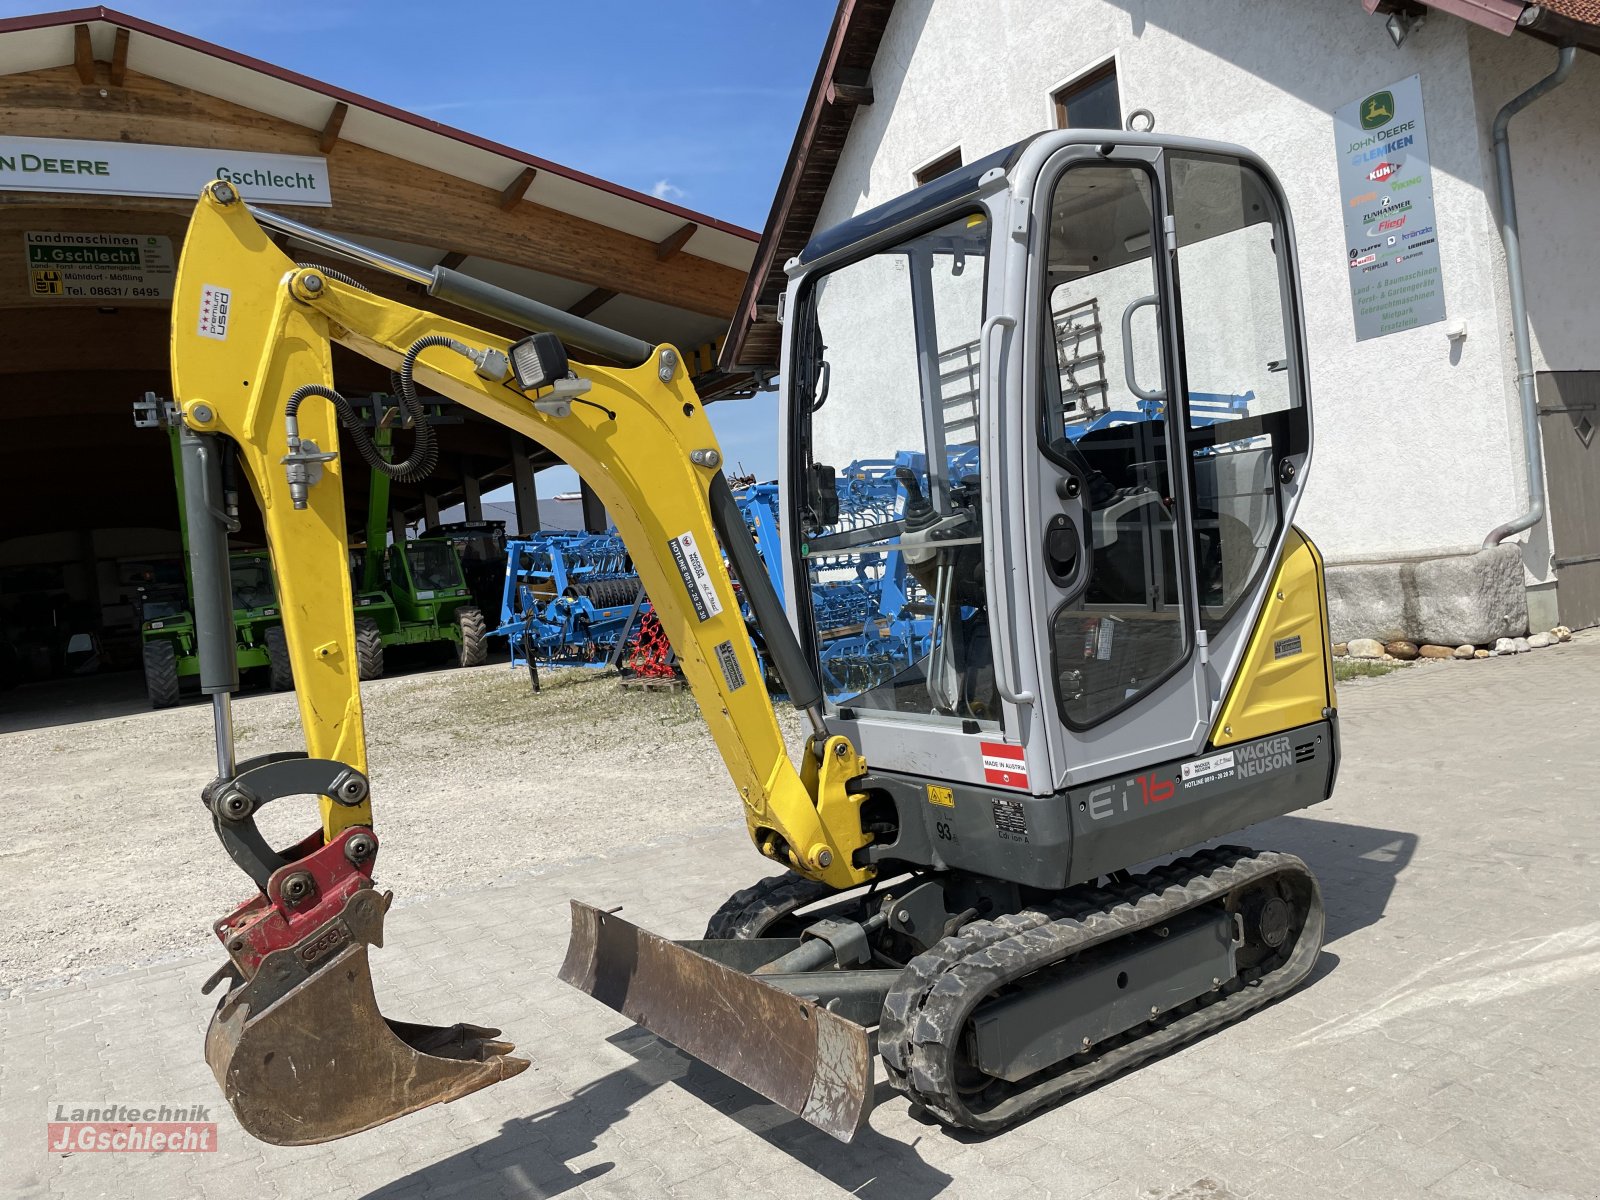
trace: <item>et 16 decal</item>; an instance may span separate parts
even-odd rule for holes
[[[1106,784],[1091,790],[1085,802],[1090,819],[1101,820],[1128,813],[1133,805],[1146,806],[1158,805],[1172,798],[1177,792],[1173,781],[1158,778],[1152,773],[1118,783]]]

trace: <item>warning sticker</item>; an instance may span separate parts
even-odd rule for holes
[[[995,786],[1027,790],[1029,785],[1022,746],[1003,743],[981,742],[980,746],[985,782]]]
[[[208,284],[202,287],[197,333],[201,336],[219,340],[226,340],[231,300],[231,290]]]
[[[955,807],[953,789],[941,785],[927,784],[926,790],[929,803],[942,807],[951,808]]]
[[[744,686],[746,682],[746,678],[741,668],[731,641],[725,641],[715,645],[714,650],[729,691],[735,691]]]
[[[688,595],[697,617],[702,622],[721,613],[722,606],[692,533],[687,532],[669,541],[669,549],[683,579]]]
[[[174,262],[171,240],[164,236],[124,233],[25,232],[24,237],[30,295],[37,297],[76,300],[128,301],[133,300],[170,301],[173,292]]]

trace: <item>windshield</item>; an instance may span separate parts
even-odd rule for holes
[[[462,586],[462,578],[458,560],[453,544],[443,540],[409,542],[405,549],[414,587],[418,592],[447,590]]]
[[[274,606],[277,601],[273,577],[269,560],[263,557],[234,558],[230,565],[232,584],[233,605],[236,610],[251,610]]]
[[[796,350],[800,416],[809,455],[794,512],[810,586],[811,635],[830,704],[921,716],[998,721],[990,652],[981,533],[978,374],[989,226],[985,215],[972,213],[812,279],[805,295]]]

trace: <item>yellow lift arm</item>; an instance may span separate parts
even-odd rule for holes
[[[723,463],[715,434],[675,349],[662,345],[645,364],[629,369],[573,364],[574,373],[591,386],[575,403],[537,402],[510,379],[487,379],[472,359],[445,348],[431,348],[416,363],[418,383],[546,446],[581,475],[614,518],[745,807],[747,823],[758,848],[801,873],[842,889],[869,879],[872,871],[851,862],[865,839],[846,782],[866,769],[847,739],[834,736],[797,771],[788,755],[718,545],[707,494]],[[274,245],[245,204],[208,189],[195,210],[184,246],[173,308],[172,379],[185,424],[195,432],[227,435],[236,445],[266,523],[308,752],[366,770],[362,709],[357,676],[341,463],[328,460],[302,511],[293,508],[283,459],[289,452],[284,416],[285,398],[308,383],[333,388],[330,342],[394,369],[422,337],[441,337],[506,357],[511,345],[502,338],[348,285],[317,268],[298,268]],[[299,410],[300,434],[323,452],[338,452],[337,420],[330,402],[310,397]],[[323,837],[372,822],[370,798],[348,806],[322,798]],[[673,547],[716,599],[696,610]]]
[[[472,1025],[433,1027],[388,1021],[377,1010],[366,954],[380,944],[388,896],[373,889],[372,871],[381,833],[373,825],[348,569],[348,542],[331,345],[336,342],[550,449],[579,472],[614,517],[743,802],[751,838],[767,857],[840,890],[868,880],[873,868],[854,861],[868,840],[847,785],[866,764],[844,737],[826,737],[814,684],[740,520],[732,530],[721,454],[706,412],[672,346],[652,347],[548,309],[549,319],[626,342],[636,367],[568,365],[560,339],[544,333],[517,343],[376,295],[336,270],[295,265],[261,226],[297,231],[325,248],[364,249],[251,207],[222,181],[204,190],[185,239],[172,312],[172,381],[183,425],[203,691],[212,695],[217,720],[218,778],[204,792],[225,850],[257,881],[258,894],[214,927],[230,958],[206,989],[227,980],[228,988],[207,1033],[206,1056],[243,1127],[264,1141],[305,1145],[355,1133],[419,1108],[461,1096],[524,1070],[497,1031]],[[236,686],[229,631],[227,654],[205,651],[227,623],[226,531],[231,510],[222,464],[235,453],[265,520],[307,752],[234,762],[228,693]],[[714,509],[770,643],[782,638],[814,731],[799,770],[789,759],[720,548]],[[268,847],[254,826],[253,814],[270,799],[305,794],[320,798],[321,828],[282,852]],[[840,1020],[787,1003],[773,1035],[813,1041]],[[838,1119],[853,1130],[871,1079],[864,1053],[850,1055],[855,1110]],[[529,351],[555,365],[535,387],[510,369],[513,353]],[[478,311],[542,306],[477,282]],[[574,928],[605,916],[574,903]],[[358,429],[345,444],[366,453]]]

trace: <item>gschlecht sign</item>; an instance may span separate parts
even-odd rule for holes
[[[332,204],[326,160],[319,157],[118,142],[33,138],[0,134],[0,190],[79,193],[195,199],[206,183],[219,178],[235,183],[246,200],[282,204],[326,207]]]

